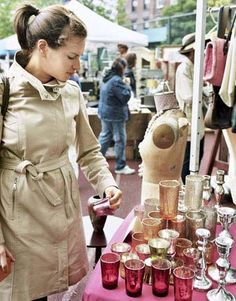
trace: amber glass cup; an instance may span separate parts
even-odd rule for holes
[[[177,216],[178,208],[178,201],[180,185],[179,181],[175,180],[164,180],[159,182],[160,204],[160,216],[164,219],[169,220],[176,217]]]
[[[180,239],[182,236],[183,238],[186,237],[186,219],[184,215],[177,215],[176,217],[168,221],[168,228],[171,229],[176,230],[179,234]]]
[[[145,240],[148,241],[150,239],[157,237],[157,234],[158,232],[161,228],[161,220],[159,220],[151,218],[144,218],[142,221],[144,237]]]
[[[189,248],[193,247],[192,246],[192,241],[189,240],[185,238],[178,238],[176,244],[176,253],[175,255],[176,257],[181,259],[184,260],[184,255],[183,253],[184,249]]]

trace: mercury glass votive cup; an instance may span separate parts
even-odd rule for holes
[[[179,233],[177,231],[170,229],[163,229],[158,232],[158,236],[161,238],[165,239],[165,240],[169,241],[170,245],[168,249],[167,254],[168,258],[173,258],[175,255],[176,249],[175,251],[176,246],[176,242],[178,237],[179,237]]]
[[[143,281],[145,265],[143,261],[139,259],[128,259],[130,260],[126,260],[124,264],[125,268],[125,282],[126,294],[131,297],[137,297],[141,295],[142,293]]]
[[[203,189],[204,181],[204,177],[199,175],[187,175],[185,179],[185,204],[188,210],[192,209],[197,210],[201,208],[202,204]]]
[[[159,206],[159,202],[157,198],[148,198],[144,200],[144,206],[145,214],[144,212],[145,217],[148,217],[148,213],[152,211],[156,211],[158,206]]]
[[[100,259],[101,267],[102,282],[102,286],[107,289],[113,289],[117,287],[118,283],[119,269],[120,261],[120,257],[118,254],[114,253],[106,253],[102,255]]]
[[[176,255],[175,255],[176,257],[181,259],[184,260],[184,255],[183,253],[184,249],[189,248],[193,247],[192,246],[192,241],[189,240],[185,238],[178,238],[176,242]]]
[[[164,219],[169,220],[176,217],[178,212],[178,205],[179,193],[180,185],[179,181],[175,180],[164,180],[159,182],[159,190],[160,210],[160,216]]]
[[[168,295],[169,287],[169,279],[170,275],[171,265],[170,261],[166,259],[159,258],[157,259],[152,261],[152,291],[153,295],[161,297],[167,296]]]
[[[127,243],[121,242],[116,242],[118,243],[113,243],[111,246],[111,251],[119,255],[122,255],[124,253],[130,252],[131,248],[131,245]]]
[[[184,260],[184,265],[188,267],[195,271],[196,270],[196,266],[200,256],[200,253],[198,249],[196,248],[190,247],[192,248],[187,248],[183,250]]]
[[[125,276],[125,271],[124,264],[126,260],[133,259],[139,259],[138,255],[134,253],[123,253],[120,257],[120,266],[119,271],[121,278],[123,278],[124,280]]]
[[[165,239],[161,238],[153,238],[148,241],[148,243],[150,250],[152,260],[159,258],[166,258],[167,254],[167,252],[170,246],[170,242]]]
[[[150,239],[157,237],[157,234],[160,229],[161,229],[162,223],[161,225],[161,220],[159,220],[151,218],[144,218],[142,221],[143,230],[144,236],[144,238],[147,242]]]
[[[174,295],[175,301],[192,301],[193,284],[194,276],[195,274],[193,270],[188,267],[182,266],[183,267],[178,267],[174,269],[173,273],[174,279]]]
[[[184,215],[182,215],[178,214],[176,217],[168,221],[168,228],[177,231],[179,233],[179,237],[181,238],[185,238],[186,236],[186,219]]]
[[[144,260],[150,257],[150,249],[149,245],[145,243],[146,244],[140,244],[135,247],[136,254],[138,255],[139,259],[140,259],[144,261],[146,261]]]
[[[131,252],[135,252],[135,249],[137,245],[146,243],[147,242],[144,238],[144,233],[142,232],[136,232],[132,234],[131,251]]]
[[[148,214],[148,218],[153,218],[159,220],[157,221],[161,221],[161,229],[165,229],[166,227],[166,220],[160,217],[160,211],[158,210],[154,210],[156,211],[150,211]]]
[[[198,239],[196,235],[196,230],[199,228],[204,228],[205,226],[206,215],[203,211],[197,210],[189,210],[186,214],[186,238],[192,241],[194,245],[196,243]]]

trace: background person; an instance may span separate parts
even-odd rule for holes
[[[134,95],[135,97],[136,95],[136,81],[133,69],[136,65],[137,57],[135,53],[131,53],[130,51],[125,57],[125,58],[127,62],[127,67],[125,71],[125,77],[128,78],[129,78],[129,84]]]
[[[120,56],[121,57],[125,57],[127,55],[129,47],[128,49],[128,46],[126,44],[122,44],[121,43],[117,44],[117,46],[118,52]]]
[[[190,158],[191,136],[192,108],[193,96],[193,87],[194,65],[195,39],[195,34],[193,33],[185,36],[182,41],[182,46],[179,52],[184,55],[184,59],[182,63],[178,67],[176,73],[176,84],[175,88],[176,96],[178,102],[181,110],[185,112],[189,123],[188,138],[185,154],[182,172],[182,180],[184,184],[186,175],[190,174],[189,166],[190,164]],[[200,127],[198,130],[200,134],[200,140],[199,163],[200,163],[203,156],[204,148],[204,131],[203,110],[200,117]],[[203,87],[203,100],[209,92],[209,87],[205,86],[207,87]]]
[[[126,123],[129,117],[128,102],[131,96],[131,87],[123,82],[123,77],[126,66],[126,61],[122,58],[117,58],[113,63],[111,68],[105,76],[101,85],[99,105],[98,108],[98,115],[101,120],[101,132],[99,136],[99,141],[101,145],[101,151],[104,156],[114,140],[115,161],[116,159],[115,170],[116,174],[131,174],[135,173],[135,170],[126,165],[126,141],[127,137],[126,132]]]
[[[6,258],[15,259],[12,273],[0,283],[0,301],[16,301],[47,300],[47,295],[65,290],[71,285],[76,283],[88,272],[88,262],[83,227],[78,183],[68,157],[68,148],[74,142],[77,153],[76,161],[101,198],[103,194],[110,198],[111,207],[115,209],[119,207],[121,199],[121,191],[116,187],[116,183],[109,170],[107,162],[100,152],[100,146],[90,127],[83,97],[77,84],[67,80],[80,66],[80,57],[84,50],[87,31],[82,21],[72,12],[67,10],[64,6],[54,5],[40,10],[30,5],[25,4],[16,11],[14,25],[22,51],[17,52],[13,63],[8,73],[10,84],[10,96],[8,110],[4,119],[0,161],[1,198],[0,205],[0,265],[7,270]],[[0,98],[4,86],[0,84]]]

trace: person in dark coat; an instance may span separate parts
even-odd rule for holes
[[[131,53],[131,52],[127,54],[125,58],[127,62],[127,68],[125,72],[125,77],[128,78],[129,78],[130,86],[135,97],[136,95],[136,81],[133,69],[136,65],[137,57],[135,53]]]
[[[99,141],[101,145],[101,151],[103,155],[105,155],[113,140],[114,142],[114,148],[116,161],[115,172],[118,174],[131,174],[135,173],[135,170],[126,165],[126,156],[125,152],[126,144],[126,125],[129,115],[128,102],[131,96],[131,87],[123,82],[123,77],[126,66],[126,60],[120,57],[115,59],[111,68],[105,76],[101,85],[99,105],[98,108],[98,115],[101,120],[102,129],[99,137]]]

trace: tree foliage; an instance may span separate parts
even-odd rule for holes
[[[195,32],[196,24],[196,0],[179,0],[177,4],[169,6],[164,8],[162,12],[163,16],[170,17],[167,21],[162,22],[162,26],[168,26],[168,30],[169,34],[168,40],[170,44],[180,44],[183,36],[189,33]],[[208,7],[219,7],[225,5],[230,5],[232,1],[228,0],[208,0]],[[207,13],[206,26],[206,33],[215,25],[211,16]]]
[[[107,19],[112,20],[110,16],[111,15],[111,11],[106,9],[105,6],[105,4],[103,0],[100,0],[100,5],[95,5],[93,0],[80,0],[80,4],[81,3],[89,8],[98,14],[106,18]]]

